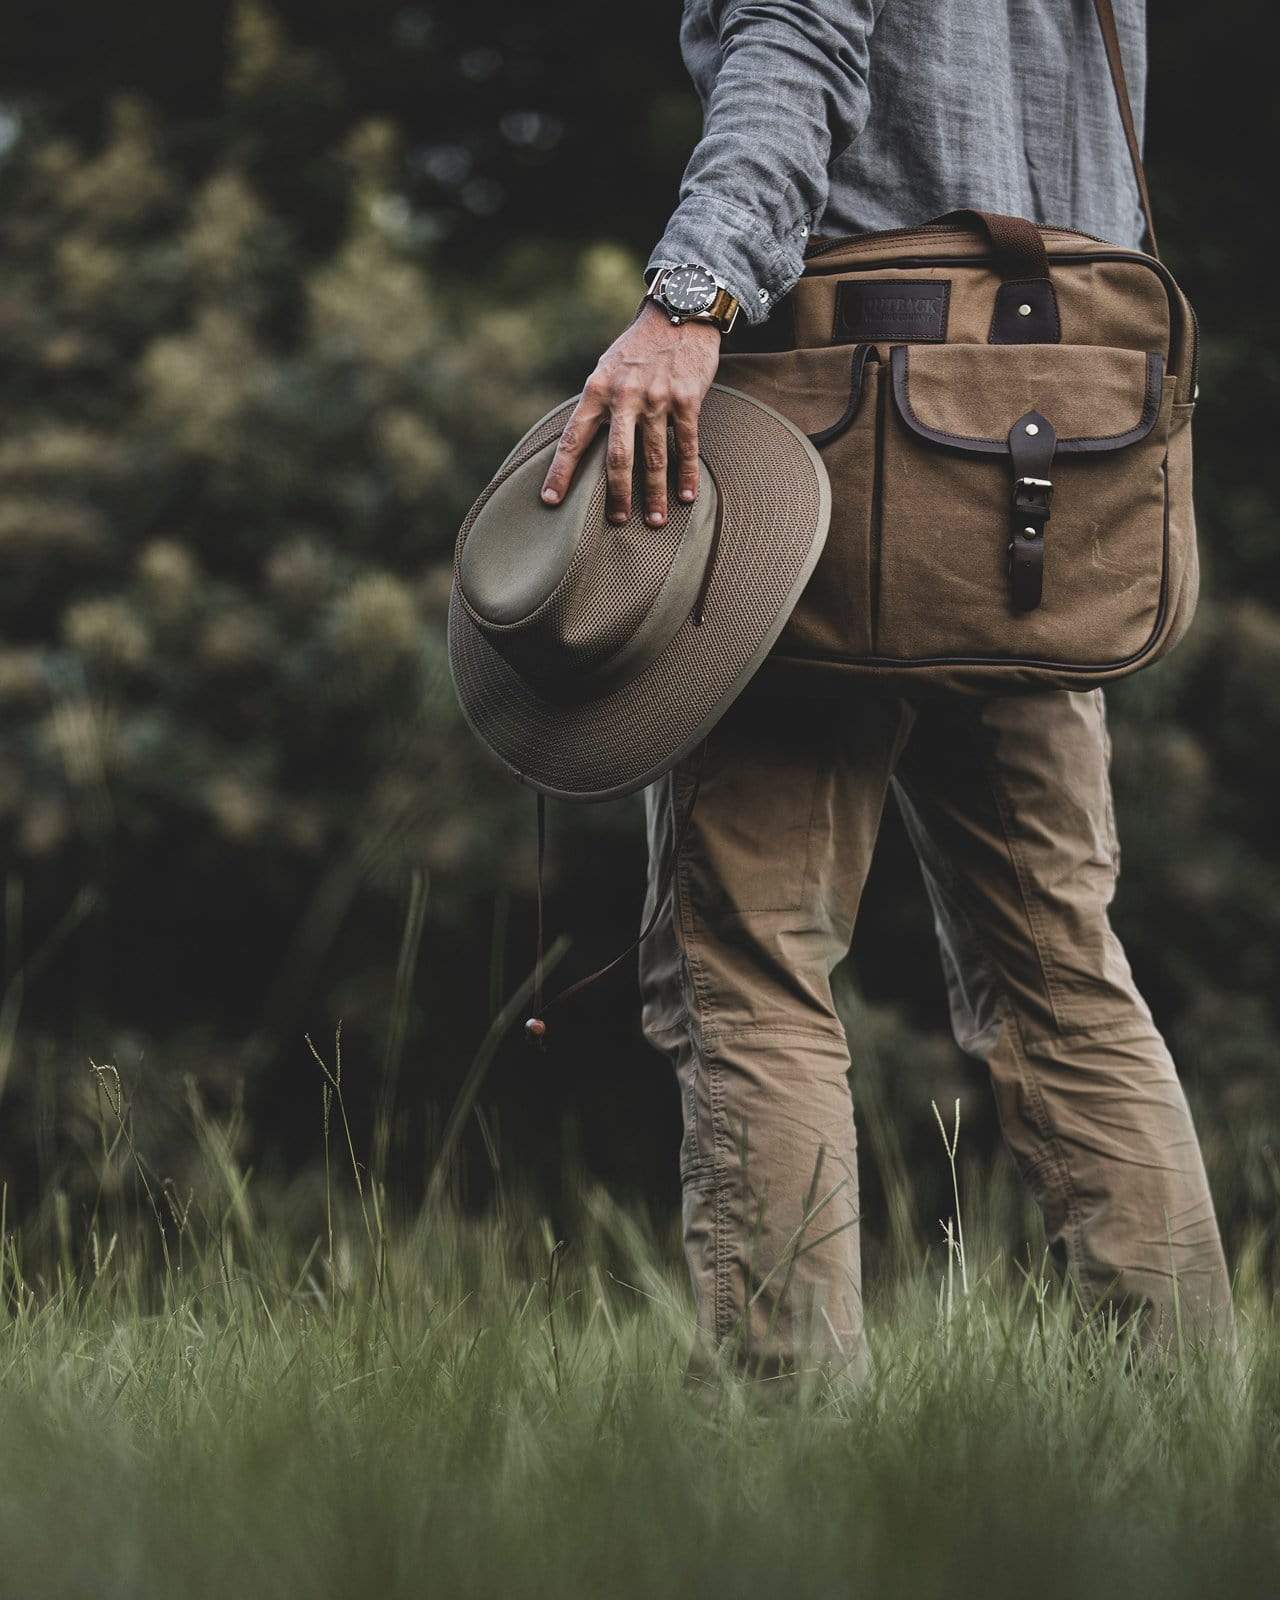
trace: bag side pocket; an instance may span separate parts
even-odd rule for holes
[[[786,352],[727,356],[721,361],[720,380],[772,406],[807,433],[819,451],[831,481],[832,507],[830,528],[822,556],[773,652],[779,656],[826,659],[860,656],[871,650],[872,518],[875,498],[876,426],[882,370],[873,347],[863,344],[791,350]]]

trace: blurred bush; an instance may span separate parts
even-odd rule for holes
[[[337,248],[316,255],[254,187],[237,140],[188,188],[167,161],[165,131],[138,99],[117,98],[100,148],[86,150],[32,116],[0,168],[0,234],[7,267],[0,296],[0,363],[7,421],[0,457],[0,845],[9,878],[9,980],[25,989],[16,1040],[0,1041],[11,1106],[29,1091],[37,1055],[52,1049],[74,1074],[123,1027],[136,1037],[133,1066],[157,1038],[198,1069],[183,1041],[212,1031],[232,1040],[235,1060],[276,1066],[280,1041],[332,1029],[340,1010],[314,998],[336,980],[348,1025],[377,1046],[385,1033],[402,897],[415,871],[430,880],[441,926],[475,939],[496,891],[528,886],[527,814],[461,731],[446,673],[444,630],[454,533],[468,502],[515,437],[564,392],[557,372],[584,367],[635,306],[636,264],[613,246],[587,246],[526,281],[518,304],[487,294],[483,283],[438,283],[419,260],[395,202],[397,135],[385,122],[354,121],[336,151],[349,223]],[[306,65],[265,12],[242,9],[228,72],[229,122],[252,96],[280,104]],[[487,1021],[488,929],[479,933],[473,1017],[447,1012],[432,1028],[444,1055],[474,1046]]]

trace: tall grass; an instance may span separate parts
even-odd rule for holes
[[[674,1237],[584,1183],[561,1233],[510,1192],[485,1217],[462,1216],[438,1185],[420,1213],[401,1214],[348,1135],[338,1052],[317,1050],[329,1156],[325,1186],[270,1192],[237,1167],[233,1139],[193,1099],[189,1108],[207,1179],[184,1197],[147,1169],[125,1087],[111,1067],[99,1067],[98,1200],[74,1226],[68,1214],[36,1238],[5,1228],[0,1261],[0,1594],[7,1596],[364,1596],[930,1595],[1271,1594],[1280,1551],[1280,1327],[1263,1283],[1240,1284],[1241,1357],[1187,1350],[1173,1365],[1143,1365],[1122,1328],[1084,1319],[1036,1258],[1006,1248],[1015,1205],[1001,1180],[957,1170],[957,1209],[928,1253],[902,1260],[871,1289],[872,1378],[860,1388],[820,1380],[789,1394],[735,1380],[692,1391],[682,1376],[692,1317]]]

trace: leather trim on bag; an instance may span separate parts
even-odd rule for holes
[[[861,402],[867,363],[873,352],[873,347],[867,343],[854,346],[851,359],[850,386],[849,398],[845,411],[834,424],[807,435],[815,447],[821,448],[833,442],[845,432],[855,418]]]
[[[1008,568],[1011,604],[1015,612],[1025,613],[1040,606],[1043,596],[1046,530],[1051,518],[1053,487],[1051,476],[1058,438],[1052,423],[1034,408],[1014,422],[1007,436],[1013,477]]]
[[[914,413],[909,396],[909,346],[897,345],[889,352],[893,391],[900,416],[910,430],[930,443],[959,453],[1007,456],[1009,452],[1008,439],[961,435],[931,428]],[[1149,352],[1146,358],[1146,384],[1141,415],[1135,426],[1118,434],[1102,436],[1080,436],[1058,439],[1058,454],[1094,454],[1118,450],[1140,441],[1150,433],[1159,415],[1163,388],[1164,358],[1157,352]]]
[[[1136,265],[1152,272],[1160,281],[1169,307],[1170,351],[1167,368],[1171,374],[1182,376],[1183,341],[1180,326],[1181,292],[1169,269],[1158,259],[1129,250],[1103,249],[1086,251],[1054,251],[1049,254],[1050,265],[1081,265],[1097,262]],[[915,255],[886,260],[874,259],[830,266],[816,259],[806,259],[805,277],[838,276],[848,273],[906,269],[983,266],[991,259],[987,256],[971,254],[958,256],[938,257]],[[1189,389],[1193,389],[1198,378],[1199,354],[1199,324],[1193,306],[1185,302],[1192,326],[1192,344],[1188,377]],[[851,239],[831,241],[814,253],[816,258],[858,241]],[[926,229],[896,230],[906,237],[926,233]]]
[[[1007,280],[1001,284],[996,296],[987,343],[996,344],[1061,343],[1061,324],[1055,288],[1049,278],[1022,280]]]

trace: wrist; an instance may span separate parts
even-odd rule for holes
[[[695,341],[698,337],[713,338],[717,344],[723,337],[722,331],[714,322],[689,318],[674,322],[663,307],[646,294],[640,303],[634,321],[650,324],[656,329],[660,326],[669,334],[680,336]]]

